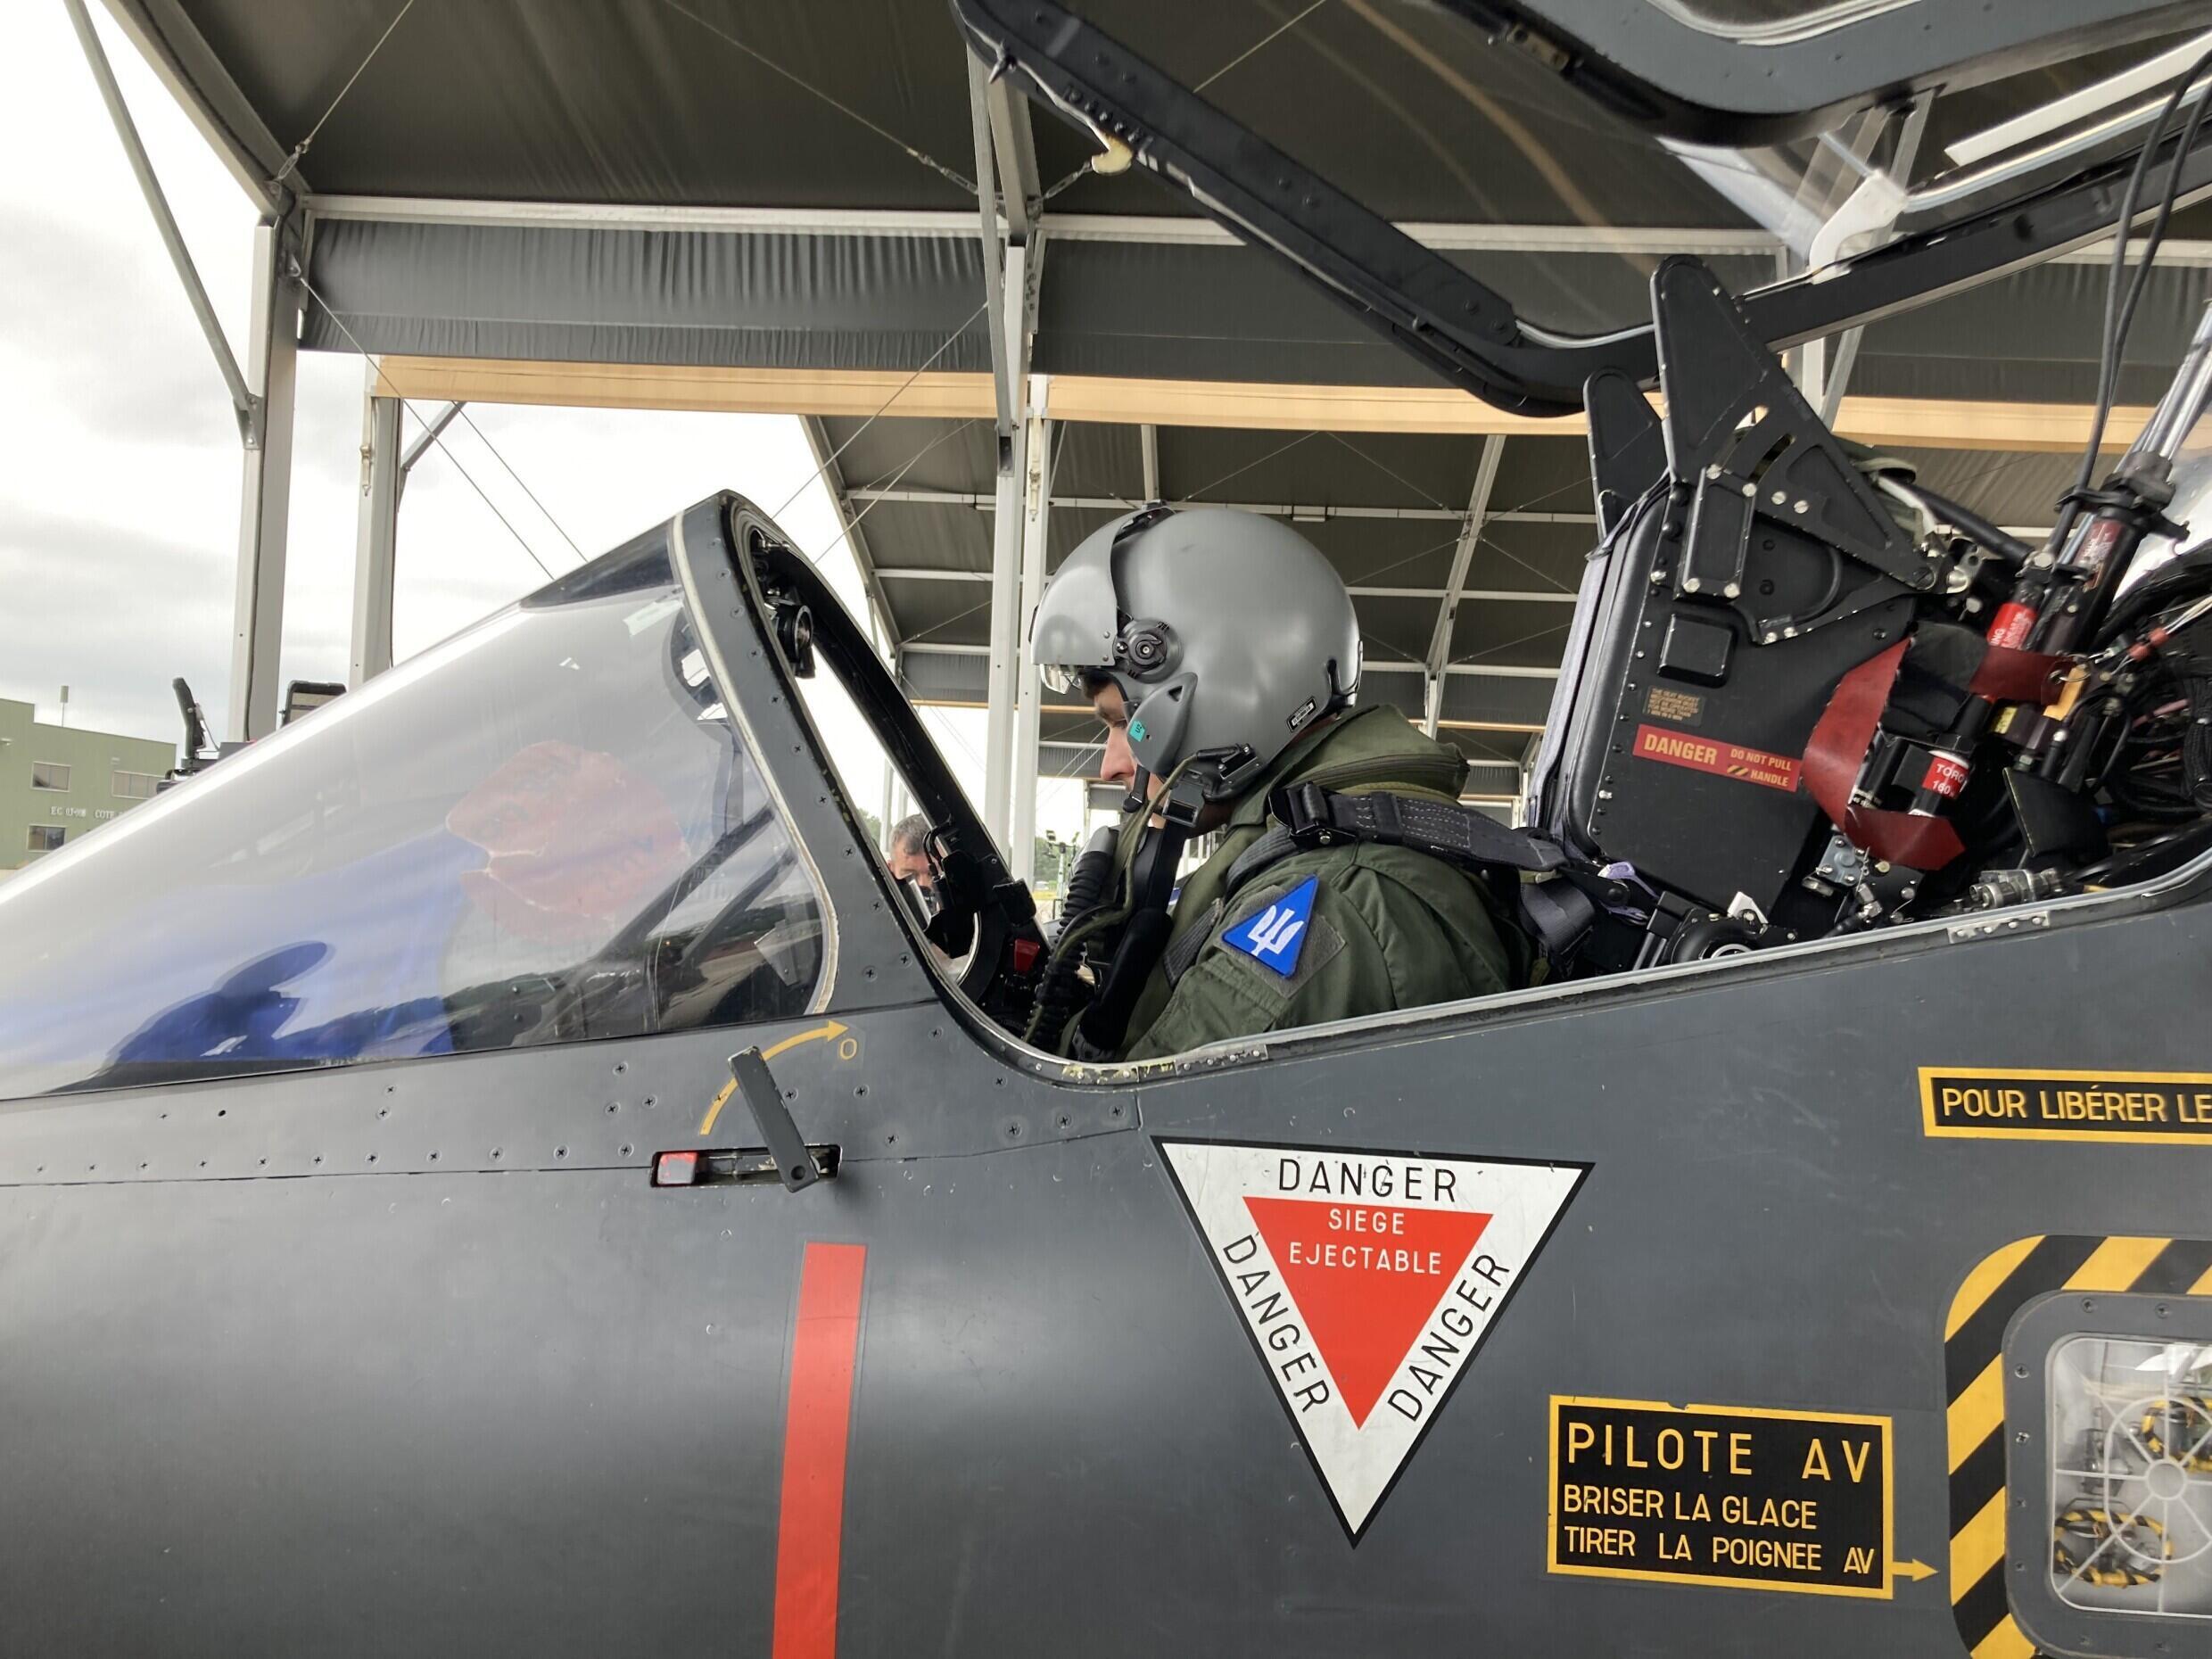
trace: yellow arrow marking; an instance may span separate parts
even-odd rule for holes
[[[1923,1562],[1914,1560],[1899,1563],[1894,1561],[1889,1568],[1894,1576],[1903,1576],[1916,1581],[1933,1576],[1938,1569]]]
[[[818,1040],[834,1040],[845,1035],[850,1028],[833,1019],[820,1026],[789,1036],[762,1052],[762,1060],[770,1061],[802,1044]],[[735,1077],[723,1085],[712,1102],[700,1124],[698,1133],[703,1136],[711,1133],[722,1110],[736,1090]]]

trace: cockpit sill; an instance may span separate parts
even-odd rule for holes
[[[706,652],[715,683],[757,755],[823,902],[825,933],[834,937],[806,1017],[878,1007],[942,1007],[983,1051],[1008,1069],[1060,1086],[1107,1090],[1216,1073],[1283,1060],[1509,1028],[1643,999],[2002,940],[2010,936],[2051,933],[2192,902],[2212,887],[2212,852],[2156,879],[2127,887],[1696,962],[1548,985],[1510,993],[1270,1033],[1138,1062],[1084,1062],[1049,1053],[992,1022],[922,937],[920,923],[893,881],[808,709],[757,585],[721,553],[746,546],[742,527],[758,526],[788,547],[749,503],[727,494],[679,515],[672,539],[693,615],[741,624]],[[240,1067],[155,1085],[161,1090],[310,1070],[306,1067]],[[492,1051],[355,1061],[340,1069],[352,1072],[485,1058]],[[583,1039],[563,1046],[604,1052],[668,1040],[652,1036]],[[227,763],[233,780],[297,739],[289,738]],[[348,717],[348,698],[313,718],[325,730]],[[163,814],[158,805],[122,832],[150,830]],[[24,1105],[85,1098],[72,1091],[26,1098]],[[409,668],[418,674],[447,648],[440,647]],[[851,618],[840,612],[832,624],[851,631]],[[702,642],[723,629],[701,627]]]
[[[1422,1040],[1548,1019],[1652,995],[1703,989],[1719,981],[1736,984],[2028,935],[2043,934],[2178,905],[2212,892],[2212,850],[2171,871],[2131,886],[1956,916],[1931,918],[1852,935],[1772,946],[1754,952],[1544,985],[1509,993],[1277,1031],[1140,1061],[1087,1062],[1046,1052],[993,1023],[960,989],[923,940],[910,907],[901,901],[888,904],[941,1000],[980,1044],[1007,1065],[1060,1085],[1119,1088],[1388,1042]],[[811,718],[773,627],[756,615],[788,704],[803,728],[822,779],[834,788],[847,825],[862,821],[851,796]],[[878,854],[869,863],[887,899],[898,898]]]
[[[2212,892],[2212,851],[2186,865],[2147,883],[1960,917],[1935,918],[1851,936],[1774,946],[1746,954],[1671,964],[1269,1033],[1137,1062],[1085,1062],[1048,1054],[991,1026],[948,984],[941,988],[978,1039],[1022,1069],[1060,1083],[1119,1087],[1391,1042],[1416,1041],[1535,1022],[1663,993],[1706,989],[1719,980],[1735,984],[2011,937],[2038,935],[2176,906]]]

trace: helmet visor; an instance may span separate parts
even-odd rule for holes
[[[1119,615],[1108,559],[1081,559],[1072,555],[1049,584],[1032,621],[1033,656],[1046,687],[1061,694],[1078,689],[1085,675],[1110,668],[1114,664]]]

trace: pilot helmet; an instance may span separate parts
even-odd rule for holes
[[[1353,701],[1361,669],[1361,640],[1353,605],[1340,576],[1318,549],[1281,520],[1226,508],[1169,508],[1155,505],[1127,516],[1093,533],[1069,556],[1047,584],[1032,623],[1033,654],[1049,688],[1064,694],[1109,678],[1122,690],[1131,752],[1146,772],[1166,779],[1183,766],[1209,801],[1234,798],[1256,781],[1286,747],[1317,721]]]

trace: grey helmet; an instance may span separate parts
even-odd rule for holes
[[[1166,777],[1184,761],[1209,801],[1242,793],[1295,738],[1323,717],[1353,700],[1361,670],[1361,640],[1354,607],[1341,579],[1317,549],[1278,519],[1226,508],[1151,508],[1123,517],[1092,534],[1070,554],[1048,582],[1033,621],[1034,657],[1050,687],[1064,692],[1101,673],[1119,686],[1129,715],[1128,738],[1137,763],[1154,776]]]

